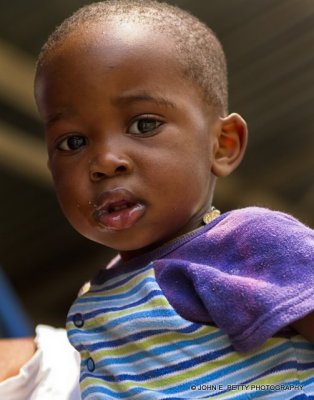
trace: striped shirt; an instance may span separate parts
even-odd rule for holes
[[[290,399],[296,400],[310,398],[314,399],[314,347],[299,335],[270,337],[255,349],[244,352],[236,351],[234,345],[225,331],[212,324],[192,321],[182,316],[165,295],[156,276],[156,265],[154,261],[138,268],[122,270],[120,274],[110,274],[108,279],[95,280],[88,291],[77,299],[72,306],[68,315],[67,328],[70,341],[81,354],[81,390],[83,399],[129,399],[148,400],[185,399],[247,399],[251,398]]]
[[[187,321],[175,312],[156,283],[153,266],[149,266],[128,275],[122,275],[102,285],[93,287],[88,293],[79,298],[73,306],[69,315],[67,330],[71,341],[81,354],[81,390],[83,399],[140,399],[144,400],[217,398],[218,399],[243,399],[249,393],[254,393],[254,398],[261,396],[277,399],[298,399],[314,393],[314,347],[298,336],[291,338],[271,338],[260,348],[253,352],[241,354],[235,351],[227,336],[218,328]]]

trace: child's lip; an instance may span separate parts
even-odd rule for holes
[[[101,193],[97,198],[95,203],[95,208],[96,212],[102,210],[108,212],[109,208],[117,204],[125,202],[125,203],[136,204],[140,202],[128,189],[118,187]]]
[[[96,221],[107,228],[114,230],[126,229],[138,221],[145,212],[145,205],[141,202],[127,189],[118,187],[101,193],[97,198],[94,204],[95,209],[93,214]]]

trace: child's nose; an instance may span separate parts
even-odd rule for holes
[[[105,152],[96,155],[90,162],[90,177],[92,181],[98,181],[107,178],[130,173],[132,169],[132,162],[126,157],[119,156],[111,152]]]

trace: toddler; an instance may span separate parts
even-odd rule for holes
[[[85,237],[117,250],[119,254],[108,266],[101,269],[71,307],[67,322],[68,338],[81,355],[81,390],[83,399],[243,399],[254,398],[297,399],[314,398],[314,324],[313,231],[289,215],[255,207],[236,210],[221,214],[211,206],[217,177],[228,176],[241,162],[247,144],[247,126],[238,114],[227,112],[227,83],[225,57],[221,45],[211,30],[192,15],[171,5],[151,0],[109,0],[85,6],[61,24],[44,45],[38,60],[35,83],[35,96],[44,123],[51,170],[59,202],[67,219]]]

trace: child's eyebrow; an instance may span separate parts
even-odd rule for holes
[[[141,92],[136,94],[127,94],[119,96],[113,99],[112,103],[116,105],[127,105],[133,102],[151,102],[155,104],[172,108],[176,108],[175,103],[166,98],[162,96],[153,96],[145,92]],[[44,122],[47,127],[49,127],[53,125],[60,120],[74,114],[70,110],[64,109],[65,110],[58,111],[47,116]]]
[[[45,125],[48,127],[52,125],[60,120],[65,117],[71,115],[69,114],[73,114],[68,111],[64,110],[60,111],[58,111],[47,116],[44,121]]]
[[[176,107],[175,103],[174,103],[168,99],[162,96],[153,96],[145,92],[139,92],[141,93],[131,94],[127,94],[119,96],[111,101],[115,104],[121,105],[126,105],[133,102],[150,102],[154,103],[158,105],[164,106],[172,108],[176,108]]]

